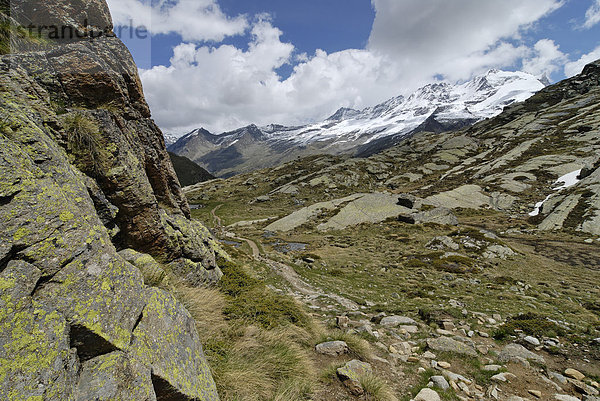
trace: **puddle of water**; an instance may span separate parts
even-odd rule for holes
[[[233,247],[237,248],[241,246],[241,244],[240,242],[225,240],[220,240],[220,242],[225,244],[228,245],[235,246]]]
[[[296,243],[292,242],[288,243],[283,243],[279,242],[272,245],[278,252],[287,253],[297,251],[303,251],[307,249],[308,244],[302,243]]]

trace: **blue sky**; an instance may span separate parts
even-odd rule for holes
[[[216,133],[251,123],[265,124],[270,123],[296,124],[318,120],[343,107],[363,108],[409,91],[440,78],[451,82],[465,80],[490,68],[525,71],[540,77],[545,74],[555,81],[578,73],[585,63],[600,58],[600,0],[429,0],[302,0],[153,0],[152,5],[146,0],[108,0],[116,25],[144,25],[152,32],[148,39],[132,40],[125,29],[121,35],[139,66],[147,97],[158,124],[167,132],[178,134],[203,126]]]

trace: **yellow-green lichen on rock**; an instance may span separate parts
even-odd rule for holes
[[[189,208],[172,167],[159,128],[152,122],[133,60],[124,45],[115,36],[50,45],[45,50],[0,56],[0,290],[0,399],[13,401],[96,400],[170,400],[173,393],[190,400],[218,400],[218,395],[200,344],[200,339],[190,314],[170,294],[147,287],[164,283],[164,266],[176,263],[189,267],[183,280],[200,284],[216,281],[222,275],[215,262],[216,244],[207,229],[189,219]],[[112,27],[105,0],[74,0],[59,2],[17,1],[13,17],[24,22],[34,10],[36,18],[46,14],[59,24],[74,25],[74,17],[89,17],[93,29]],[[117,249],[132,249],[118,254]]]
[[[151,365],[155,383],[161,383],[162,388],[156,390],[166,392],[175,391],[187,398],[205,400],[218,400],[218,395],[196,331],[194,320],[181,304],[171,295],[159,289],[151,288],[146,291],[147,302],[144,310],[142,319],[134,332],[134,339],[130,351],[140,363]]]

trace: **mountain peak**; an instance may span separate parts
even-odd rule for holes
[[[339,109],[338,109],[334,114],[325,120],[329,121],[339,121],[351,118],[356,116],[361,113],[360,112],[360,111],[354,109],[343,107]]]

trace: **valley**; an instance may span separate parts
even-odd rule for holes
[[[597,64],[588,66],[583,75],[547,88],[524,103],[512,106],[499,116],[454,133],[418,133],[401,144],[367,158],[322,155],[301,159],[276,167],[199,184],[183,189],[191,205],[197,205],[192,215],[210,227],[236,261],[278,293],[291,295],[323,326],[342,331],[337,336],[330,334],[330,341],[354,336],[366,340],[371,354],[360,359],[369,363],[390,393],[408,401],[431,381],[444,399],[582,399],[593,400],[597,395],[599,345],[600,249],[598,182],[600,110]],[[352,390],[341,389],[339,372],[320,381],[313,399],[353,399]],[[352,351],[324,359],[338,368],[353,358]],[[585,372],[585,386],[563,375],[567,368]],[[578,177],[558,192],[560,177],[573,172]],[[550,195],[537,216],[531,216],[537,202]],[[365,399],[392,399],[390,394],[374,396],[366,390]],[[309,350],[316,365],[323,367],[323,358]]]

